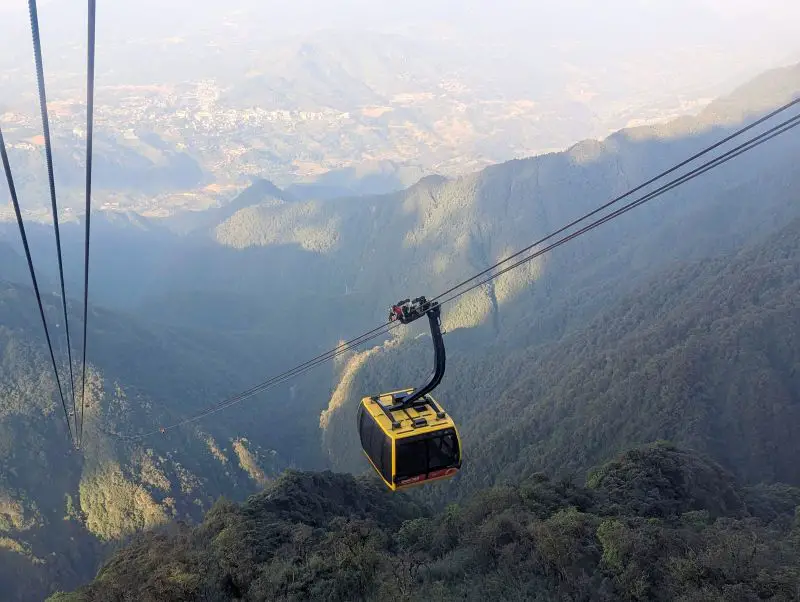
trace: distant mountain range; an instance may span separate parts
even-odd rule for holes
[[[468,38],[448,39],[432,36],[324,31],[298,37],[238,40],[232,30],[225,31],[238,42],[227,41],[225,52],[198,33],[162,38],[129,40],[124,35],[107,39],[97,83],[94,176],[95,207],[127,210],[157,216],[188,209],[200,210],[230,201],[254,178],[269,179],[283,188],[299,187],[302,197],[328,198],[334,194],[379,194],[399,191],[426,174],[458,177],[495,163],[564,148],[579,138],[600,137],[629,124],[663,120],[701,108],[732,81],[705,81],[681,68],[682,89],[672,90],[663,81],[685,58],[679,50],[666,62],[627,60],[614,69],[596,65],[584,48],[551,40],[546,60],[502,46],[475,46]],[[49,89],[57,184],[65,220],[82,213],[85,114],[80,94],[84,69],[58,62],[50,64],[59,78]],[[48,207],[40,121],[17,74],[18,63],[0,74],[11,88],[2,109],[4,128],[24,207],[38,220],[47,221]],[[720,60],[709,54],[703,60],[715,66]],[[0,219],[10,219],[11,213],[0,207]],[[742,65],[741,79],[755,67]]]

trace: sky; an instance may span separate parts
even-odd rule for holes
[[[98,8],[98,81],[124,82],[127,74],[139,84],[151,78],[154,83],[181,79],[184,70],[191,70],[193,79],[206,74],[211,78],[238,71],[255,55],[264,63],[270,62],[273,42],[294,36],[307,36],[321,30],[346,30],[355,41],[363,31],[400,34],[410,40],[431,42],[432,62],[442,53],[460,54],[463,64],[474,65],[476,77],[504,74],[506,80],[533,78],[558,55],[558,68],[594,70],[612,79],[648,70],[659,73],[667,95],[707,85],[709,95],[721,94],[765,69],[800,61],[800,38],[797,34],[800,6],[797,0],[396,0],[113,0],[100,0]],[[56,90],[59,72],[81,72],[85,64],[85,3],[68,0],[42,0],[38,2],[46,68]],[[34,80],[27,3],[22,0],[0,0],[0,84],[20,78]],[[214,62],[203,52],[212,44],[217,49]]]
[[[745,44],[755,49],[784,44],[789,54],[800,49],[796,28],[800,13],[800,4],[794,0],[494,0],[329,0],[225,0],[101,0],[98,4],[99,28],[107,33],[106,42],[145,35],[186,35],[193,31],[213,32],[222,39],[233,27],[246,29],[251,35],[265,38],[308,33],[322,28],[403,32],[412,35],[457,35],[474,37],[477,43],[515,42],[535,49],[544,39],[581,37],[602,55],[608,46],[673,45],[706,40]],[[78,39],[85,20],[85,3],[68,0],[40,0],[38,4],[43,30],[63,42]],[[22,0],[0,0],[0,40],[9,46],[28,35],[27,3]]]

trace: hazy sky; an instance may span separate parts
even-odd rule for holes
[[[742,28],[756,29],[762,27],[791,29],[793,18],[800,16],[800,6],[793,0],[447,0],[406,0],[402,2],[381,0],[294,0],[290,2],[271,0],[129,0],[99,0],[98,5],[99,16],[129,27],[164,22],[175,28],[183,20],[211,22],[240,11],[258,16],[264,20],[257,24],[267,32],[288,29],[294,32],[306,32],[322,27],[351,27],[381,29],[438,21],[474,31],[501,31],[531,26],[530,32],[535,34],[537,21],[546,20],[549,29],[554,26],[563,31],[574,25],[582,26],[599,20],[616,28],[642,28],[652,31],[691,27],[693,19],[697,28],[736,23]],[[85,12],[85,3],[72,0],[39,0],[38,5],[43,17],[52,10],[61,18]],[[0,12],[27,15],[27,3],[23,0],[0,0]],[[649,18],[658,20],[648,24],[639,21]]]
[[[118,80],[128,73],[164,80],[166,70],[191,65],[194,78],[206,68],[199,50],[211,43],[220,49],[225,69],[235,70],[244,64],[240,57],[257,55],[266,62],[270,59],[269,44],[277,39],[327,29],[348,29],[356,40],[359,31],[398,32],[411,39],[436,41],[440,50],[450,45],[468,61],[491,49],[496,51],[475,70],[504,71],[511,77],[536,77],[529,69],[553,62],[554,51],[569,50],[559,58],[582,69],[598,69],[611,77],[630,68],[630,61],[636,61],[636,71],[649,68],[662,74],[667,92],[708,83],[712,95],[768,68],[800,60],[800,1],[791,0],[394,0],[152,0],[98,0],[98,73],[113,71]],[[58,70],[81,70],[85,60],[85,3],[72,0],[39,0],[47,75],[55,80]],[[33,77],[27,2],[23,0],[0,0],[0,77]],[[166,64],[164,52],[175,54],[175,61]],[[166,73],[180,81],[181,73]],[[164,39],[176,44],[165,49]],[[209,77],[217,76],[208,65]]]
[[[98,5],[100,36],[137,37],[144,35],[182,35],[203,31],[224,37],[232,22],[262,36],[305,33],[324,28],[368,29],[429,35],[433,33],[476,36],[476,42],[526,42],[533,49],[544,39],[582,37],[600,53],[607,44],[627,46],[632,49],[643,44],[669,46],[686,42],[721,41],[760,48],[784,44],[789,55],[800,50],[797,24],[800,19],[800,3],[795,0],[405,0],[291,0],[99,0]],[[85,16],[85,3],[72,0],[42,0],[38,3],[42,26],[47,33],[62,40],[80,40]],[[0,35],[4,52],[19,39],[27,40],[27,3],[23,0],[0,0]]]

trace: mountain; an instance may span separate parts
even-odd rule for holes
[[[710,106],[697,117],[681,119],[665,126],[624,130],[603,141],[585,141],[566,151],[501,164],[455,179],[428,177],[403,191],[384,195],[251,205],[226,215],[217,222],[209,238],[230,250],[211,260],[207,254],[181,254],[153,268],[184,280],[201,269],[206,283],[218,281],[225,291],[247,294],[271,292],[266,283],[281,280],[286,297],[313,293],[324,298],[341,296],[345,290],[362,296],[369,302],[352,310],[364,313],[364,324],[383,318],[386,302],[375,304],[373,290],[390,300],[446,288],[448,284],[484,268],[706,146],[732,131],[732,111],[747,121],[800,93],[800,65],[767,73],[756,82],[765,93],[754,102],[753,85],[745,86]],[[793,182],[792,158],[799,150],[796,135],[770,141],[770,151],[756,150],[652,203],[647,210],[635,211],[547,258],[522,277],[518,272],[459,302],[462,316],[449,318],[452,325],[472,326],[483,320],[493,321],[498,306],[524,295],[524,283],[533,282],[535,270],[564,274],[585,268],[595,273],[595,283],[635,266],[636,274],[645,274],[673,260],[699,255],[731,243],[755,228],[769,229],[796,214],[778,186]],[[695,221],[706,220],[689,245],[670,245],[665,241]],[[764,187],[766,207],[750,196],[746,188]],[[600,268],[594,249],[600,247],[613,249]],[[737,189],[737,211],[731,214],[726,199]],[[726,223],[721,235],[706,226],[719,219]],[[621,285],[634,284],[627,272]]]
[[[439,600],[553,600],[792,599],[798,595],[800,527],[792,505],[800,503],[800,490],[779,487],[750,490],[740,487],[730,475],[707,458],[664,444],[632,450],[594,472],[587,489],[539,474],[519,485],[493,488],[433,515],[404,496],[385,493],[376,482],[330,473],[288,473],[241,505],[220,501],[198,526],[177,525],[141,536],[106,562],[93,583],[71,594],[59,593],[49,599],[54,602],[189,600],[415,600],[433,596]]]
[[[266,203],[294,202],[296,197],[290,192],[281,190],[268,180],[257,178],[246,188],[230,202],[217,208],[198,211],[186,211],[159,221],[159,225],[164,225],[172,230],[181,234],[187,234],[193,231],[202,231],[225,221],[240,210]]]
[[[566,151],[505,163],[460,178],[429,177],[402,191],[379,195],[305,200],[260,179],[231,203],[185,220],[150,220],[151,231],[137,231],[138,240],[121,245],[122,228],[109,229],[107,243],[97,242],[93,256],[117,287],[107,287],[115,302],[151,317],[155,305],[171,317],[186,311],[210,324],[226,313],[222,304],[206,304],[207,293],[241,306],[249,298],[279,303],[286,312],[302,298],[314,304],[299,322],[315,321],[295,338],[322,330],[322,347],[347,332],[365,330],[384,317],[386,304],[413,294],[436,292],[482,269],[722,137],[739,123],[734,117],[748,120],[800,93],[800,65],[769,72],[714,103],[697,116],[682,118],[663,126],[626,129],[602,141],[584,141]],[[786,203],[779,186],[793,186],[792,157],[799,151],[795,136],[789,133],[640,209],[546,257],[523,276],[518,272],[461,300],[449,319],[450,327],[502,322],[498,308],[505,305],[505,316],[534,301],[527,296],[538,269],[553,278],[579,279],[583,282],[552,282],[567,291],[579,286],[631,291],[638,278],[675,260],[697,257],[736,245],[755,228],[762,233],[794,216],[794,205]],[[82,228],[76,227],[73,234],[63,232],[80,264]],[[197,234],[190,237],[167,236],[152,230],[158,224]],[[702,222],[682,246],[670,242],[689,225]],[[730,212],[726,201],[736,191],[737,211]],[[329,328],[332,316],[348,321],[340,328]],[[177,308],[167,301],[175,293],[182,300]],[[721,221],[726,225],[721,232],[707,226]],[[598,259],[595,248],[611,249]],[[765,196],[763,207],[752,191]],[[51,253],[51,238],[42,243]],[[201,307],[187,308],[193,298]],[[596,294],[579,303],[590,305]],[[98,295],[106,293],[99,279]],[[81,289],[80,273],[74,280]]]
[[[692,263],[664,273],[633,296],[599,315],[588,327],[554,345],[546,345],[524,358],[508,359],[510,367],[522,361],[527,368],[512,379],[492,408],[479,409],[464,426],[474,445],[469,455],[474,458],[472,477],[478,482],[459,484],[467,491],[489,480],[502,482],[541,470],[576,473],[631,444],[665,438],[705,452],[749,483],[778,480],[799,485],[800,476],[793,459],[799,451],[792,425],[800,418],[798,367],[800,363],[800,334],[794,330],[800,316],[800,218],[762,244],[749,247],[733,257]],[[514,421],[506,422],[498,416],[515,416]]]
[[[381,161],[368,161],[355,166],[330,171],[322,174],[310,183],[298,183],[288,186],[287,192],[302,200],[326,200],[338,197],[377,195],[400,191],[412,185],[426,175],[425,170],[411,166],[398,164],[393,161],[385,160]]]
[[[791,327],[797,320],[798,230],[800,183],[791,158],[800,151],[796,135],[775,155],[768,153],[668,197],[636,215],[627,216],[556,251],[525,273],[499,282],[444,310],[450,365],[438,395],[475,443],[473,471],[468,467],[456,483],[433,489],[440,501],[539,470],[579,473],[628,445],[665,437],[703,450],[750,482],[766,476],[798,484],[800,476],[793,467],[795,435],[784,426],[792,423],[798,408],[795,368],[799,357]],[[366,466],[355,441],[345,435],[351,431],[357,404],[362,395],[411,386],[421,379],[429,352],[425,338],[420,341],[397,340],[352,356],[320,422],[333,467],[358,471]],[[649,139],[657,131],[618,134],[593,156],[591,165],[602,169],[588,176],[591,188],[602,187],[606,161],[635,160],[623,141]],[[498,172],[494,198],[523,198],[512,193],[521,183],[500,166],[481,173]],[[687,146],[686,139],[654,142],[665,156]],[[717,119],[702,115],[699,121],[674,128],[701,130]],[[795,91],[800,89],[799,69],[785,71]],[[741,355],[730,357],[730,341],[737,341]],[[478,270],[501,255],[492,254],[473,268]],[[786,85],[773,85],[780,98],[786,97]],[[741,94],[745,100],[753,94],[748,85]],[[648,156],[647,144],[638,155],[639,161]],[[722,99],[720,106],[734,106],[733,99]],[[507,215],[526,215],[518,207]],[[572,187],[582,182],[573,172]],[[552,198],[581,198],[576,193]],[[513,221],[503,235],[513,235]],[[522,218],[521,225],[539,222]]]
[[[707,453],[745,481],[778,480],[800,485],[795,459],[800,452],[793,426],[800,420],[799,335],[794,326],[800,322],[800,217],[782,229],[731,254],[690,262],[656,273],[636,291],[556,341],[540,342],[513,350],[503,340],[492,345],[476,345],[475,335],[448,333],[449,367],[437,397],[458,421],[465,441],[465,469],[454,483],[435,489],[440,498],[453,499],[494,483],[514,481],[541,470],[567,475],[578,474],[629,445],[665,438]],[[421,377],[430,343],[424,339],[364,352],[353,358],[321,421],[332,464],[339,469],[360,470],[367,467],[356,441],[347,437],[361,395],[415,384]],[[516,323],[514,328],[527,333],[540,329],[533,317]]]
[[[15,250],[11,245],[0,240],[0,265],[4,266],[1,277],[7,281],[20,283],[24,282],[30,278],[27,271],[24,267],[24,259],[17,254]]]
[[[253,386],[385,321],[388,304],[411,295],[433,296],[660,171],[800,92],[800,66],[764,74],[757,89],[747,85],[699,115],[663,126],[628,129],[601,141],[584,141],[565,151],[505,163],[462,177],[428,176],[403,190],[377,195],[308,198],[258,178],[235,201],[185,219],[100,210],[93,222],[89,348],[91,382],[86,444],[80,453],[70,452],[38,316],[27,282],[0,288],[0,394],[3,400],[0,487],[0,587],[13,600],[39,599],[58,587],[72,589],[89,578],[110,549],[132,534],[176,520],[195,521],[220,495],[237,501],[267,486],[283,469],[364,471],[351,415],[361,395],[416,384],[428,366],[430,350],[420,324],[397,330],[373,347],[350,353],[225,411],[159,434],[159,426],[176,424],[209,405]],[[454,501],[468,503],[488,487],[520,489],[544,469],[557,480],[574,476],[578,488],[584,472],[632,446],[666,437],[711,457],[743,483],[798,482],[795,468],[796,344],[798,177],[795,166],[800,144],[794,131],[545,256],[444,306],[449,366],[437,395],[462,427],[466,465],[458,479],[401,498],[410,504],[428,503],[438,512]],[[71,220],[62,227],[71,327],[81,331],[83,224]],[[29,232],[37,268],[48,283],[58,282],[51,229],[32,223]],[[59,299],[50,283],[44,296],[62,374],[66,374]],[[759,513],[786,514],[792,497],[765,483],[758,498]],[[727,501],[712,512],[745,521],[724,487],[700,504],[677,505],[691,512],[709,508],[721,494]],[[614,499],[627,525],[646,503]],[[303,475],[311,492],[325,479],[344,488],[340,477]],[[0,264],[0,280],[9,272],[26,267],[19,256]],[[696,470],[715,483],[727,479],[708,466]],[[9,223],[0,236],[13,243],[19,235]],[[640,577],[602,574],[609,584]],[[489,532],[506,519],[497,516],[489,526],[469,520]],[[323,515],[348,516],[347,504]],[[381,501],[351,487],[353,497]],[[529,586],[553,592],[547,580]],[[466,546],[458,558],[480,551]]]
[[[92,299],[98,305],[127,311],[138,303],[142,294],[153,284],[154,267],[166,256],[175,253],[180,240],[161,223],[132,212],[114,211],[94,211],[91,223],[90,287]],[[25,225],[35,269],[42,287],[54,293],[59,292],[59,276],[53,227],[26,219]],[[73,298],[82,298],[84,273],[84,247],[85,225],[82,220],[60,222],[60,228],[67,296]],[[0,267],[0,279],[11,270],[18,272],[24,269],[25,277],[20,281],[29,285],[30,279],[19,239],[19,233],[16,223],[0,223],[0,244],[7,243],[18,249],[19,258]]]
[[[89,578],[113,543],[137,531],[176,518],[199,517],[219,495],[245,495],[254,491],[288,465],[321,466],[312,410],[305,421],[292,418],[295,409],[287,405],[271,409],[273,420],[255,424],[223,418],[214,424],[141,439],[136,435],[156,429],[252,383],[275,360],[253,353],[253,339],[142,323],[132,316],[94,307],[89,311],[89,360],[84,444],[80,451],[72,450],[37,311],[30,288],[4,283],[0,285],[0,543],[0,589],[7,600],[43,599],[58,584],[78,584]],[[62,331],[50,325],[68,407],[72,408]],[[58,316],[60,298],[47,294],[43,298],[47,316]],[[72,324],[79,324],[79,303],[70,303]],[[289,390],[279,387],[273,393],[290,399]]]

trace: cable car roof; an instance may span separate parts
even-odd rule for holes
[[[440,431],[449,427],[454,427],[453,421],[448,414],[443,412],[437,413],[430,405],[416,404],[404,409],[388,410],[382,409],[381,404],[385,408],[392,405],[396,397],[408,395],[414,389],[405,389],[384,393],[379,396],[380,404],[372,397],[364,397],[363,404],[385,433],[395,439],[415,435],[425,434]],[[397,424],[394,428],[387,412],[393,417]],[[429,395],[425,397],[433,401]]]

